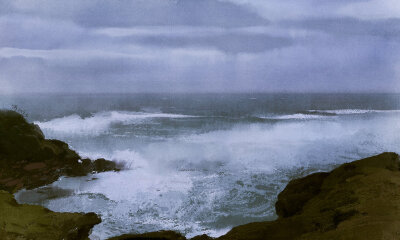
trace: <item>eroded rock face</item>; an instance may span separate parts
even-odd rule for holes
[[[101,222],[100,218],[94,213],[83,214],[77,213],[56,213],[40,206],[32,205],[25,205],[18,204],[10,193],[0,190],[0,239],[5,240],[13,240],[18,239],[23,240],[27,239],[44,240],[55,240],[59,239],[72,240],[86,240],[92,227]]]
[[[0,110],[0,190],[5,190],[10,192],[14,192],[23,188],[29,189],[41,186],[56,181],[61,175],[74,176],[82,176],[92,172],[100,172],[113,170],[117,170],[122,166],[118,166],[115,162],[100,159],[93,161],[89,159],[83,159],[74,151],[69,148],[68,144],[58,140],[47,140],[40,129],[37,125],[28,123],[23,116],[13,111]]]

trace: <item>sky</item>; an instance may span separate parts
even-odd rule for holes
[[[0,0],[0,93],[59,92],[100,93],[107,92],[118,93],[141,92],[400,92],[400,1],[396,0],[67,0]]]

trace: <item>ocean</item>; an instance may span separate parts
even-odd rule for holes
[[[126,233],[164,230],[176,230],[189,237],[204,233],[214,236],[222,235],[235,226],[251,222],[271,220],[277,218],[274,207],[278,194],[290,180],[318,171],[329,171],[340,164],[387,151],[400,152],[400,94],[214,94],[33,94],[0,96],[0,108],[10,108],[13,104],[26,113],[27,119],[39,125],[47,138],[53,138],[65,141],[82,156],[93,158],[105,158],[126,164],[125,169],[119,172],[108,172],[73,178],[64,177],[50,185],[32,190],[23,190],[15,194],[20,203],[40,204],[54,211],[68,212],[72,211],[95,212],[101,216],[102,223],[94,227],[90,239],[101,239]]]

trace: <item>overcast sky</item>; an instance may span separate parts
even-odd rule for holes
[[[0,93],[37,92],[400,92],[400,0],[91,0],[0,0]]]

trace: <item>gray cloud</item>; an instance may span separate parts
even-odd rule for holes
[[[215,48],[228,53],[253,52],[260,52],[264,51],[288,46],[292,44],[291,38],[278,37],[262,34],[222,34],[224,35],[196,37],[187,36],[183,37],[171,36],[138,37],[130,37],[124,38],[124,41],[131,42],[139,42],[140,44],[153,46],[176,47],[188,47]]]
[[[77,15],[76,20],[83,25],[93,27],[105,26],[110,27],[132,26],[143,25],[147,26],[160,25],[179,25],[202,26],[219,26],[226,27],[249,26],[253,25],[266,24],[266,20],[238,6],[231,3],[225,3],[213,0],[204,0],[200,1],[196,0],[165,1],[155,0],[147,0],[145,1],[121,1],[119,5],[109,1],[101,1],[95,5],[91,6],[91,10],[97,14],[91,15],[89,11],[82,11]]]
[[[36,0],[15,1],[5,0],[10,2],[12,11],[25,14],[53,18],[58,18],[69,19],[83,26],[90,27],[117,27],[167,25],[213,26],[232,27],[266,24],[267,20],[253,13],[249,10],[232,3],[212,0],[125,0],[114,1],[102,0],[87,1],[73,0],[68,1]]]
[[[329,1],[303,0],[296,1],[226,0],[161,0],[111,1],[99,0],[93,1],[5,0],[0,2],[0,92],[108,92],[160,92],[171,91],[200,92],[219,91],[223,92],[252,91],[334,91],[369,92],[400,91],[400,45],[399,41],[400,21],[396,16],[396,6],[391,10],[380,8],[384,18],[377,19],[373,11],[377,0]],[[352,11],[359,3],[369,7],[362,14]]]
[[[400,36],[400,18],[396,19],[368,20],[362,20],[354,18],[350,18],[330,18],[308,19],[301,20],[295,21],[288,21],[283,24],[288,26],[321,31],[335,35],[366,35],[379,37],[389,39],[387,40],[396,39]]]
[[[87,35],[83,29],[70,22],[62,21],[56,21],[47,19],[43,19],[35,17],[28,17],[21,15],[9,15],[0,17],[0,32],[5,34],[0,34],[0,47],[9,47],[33,49],[52,49],[56,48],[67,47],[83,39],[88,40]]]

